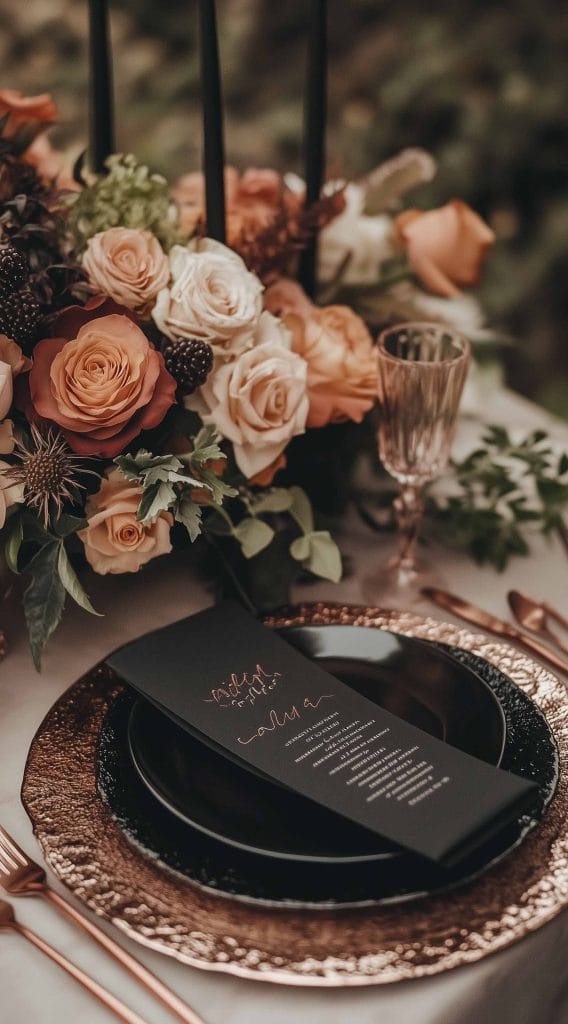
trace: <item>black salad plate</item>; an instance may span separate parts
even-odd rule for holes
[[[413,855],[375,848],[348,847],[347,859],[341,858],[341,848],[336,844],[337,859],[313,860],[267,856],[219,839],[185,821],[152,792],[135,767],[129,748],[135,734],[134,722],[143,720],[141,710],[134,711],[138,697],[127,689],[110,705],[100,735],[97,764],[99,792],[128,840],[142,852],[209,892],[262,905],[319,909],[392,904],[447,890],[471,880],[509,853],[538,825],[555,791],[558,775],[558,757],[555,743],[544,716],[530,698],[502,672],[477,655],[443,645],[415,641],[409,649],[416,668],[417,691],[407,679],[405,687],[387,664],[381,685],[386,707],[398,714],[411,708],[414,722],[459,745],[460,723],[452,724],[460,708],[442,700],[430,652],[441,655],[439,666],[450,664],[457,673],[460,666],[479,679],[499,705],[505,721],[503,750],[495,732],[492,749],[478,745],[475,756],[482,756],[508,770],[537,783],[540,791],[533,808],[452,869],[440,869]],[[356,655],[351,648],[341,656],[349,661],[324,664],[352,684],[353,660],[365,661],[384,646],[384,631],[358,628]],[[286,638],[303,644],[303,652],[323,657],[333,639],[331,631],[353,631],[356,627],[321,626],[286,632]],[[359,665],[358,686],[368,685],[367,696],[380,685],[376,674],[362,673]],[[168,761],[171,753],[154,730],[152,741],[162,762]],[[481,744],[481,734],[490,730],[493,701],[487,704],[488,721],[476,721]],[[208,794],[223,805],[228,819],[232,817],[227,794],[214,795],[211,785]],[[256,845],[260,823],[252,822],[256,830],[245,845]],[[275,786],[274,799],[279,804],[284,790]],[[354,848],[359,850],[360,862],[352,863]],[[357,839],[369,841],[362,829]],[[251,775],[249,785],[257,785],[258,779]],[[297,825],[292,822],[293,833],[301,833]]]
[[[402,856],[401,851],[374,834],[304,797],[242,767],[200,742],[143,698],[138,698],[133,706],[128,729],[129,748],[135,768],[154,797],[187,824],[220,841],[250,853],[304,863],[358,863]],[[500,703],[480,676],[430,644],[385,631],[333,625],[293,627],[279,633],[299,650],[373,702],[431,734],[488,763],[499,765],[505,741],[505,722]]]

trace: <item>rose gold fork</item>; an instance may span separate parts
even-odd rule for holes
[[[131,1010],[116,997],[53,947],[42,938],[16,920],[12,906],[6,902],[0,899],[0,931],[11,931],[19,934],[31,943],[68,973],[107,1008],[113,1012],[123,1024],[146,1024],[143,1018]]]
[[[44,869],[25,854],[4,829],[0,826],[0,885],[10,896],[40,896],[47,900],[76,925],[88,934],[185,1024],[206,1024],[203,1020],[180,998],[139,961],[88,918],[84,916],[49,886]]]

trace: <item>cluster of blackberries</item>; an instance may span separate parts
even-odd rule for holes
[[[23,347],[29,346],[36,340],[38,327],[42,316],[40,304],[29,287],[29,265],[24,255],[11,245],[0,245],[0,333],[14,340]]]
[[[199,339],[189,339],[172,342],[165,338],[161,348],[167,370],[176,381],[182,395],[189,395],[205,382],[213,366],[213,351],[209,344]]]

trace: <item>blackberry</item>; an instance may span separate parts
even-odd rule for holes
[[[162,348],[166,368],[176,381],[180,390],[183,395],[189,395],[205,382],[213,366],[213,352],[210,345],[200,339],[187,339],[173,342],[165,339]]]
[[[18,250],[12,246],[8,245],[0,246],[0,296],[4,297],[11,293],[16,292],[26,283],[29,275],[29,265],[24,255]]]
[[[24,289],[18,293],[0,297],[0,333],[5,334],[23,347],[31,345],[37,338],[37,332],[42,316],[40,304],[33,294],[29,289]]]

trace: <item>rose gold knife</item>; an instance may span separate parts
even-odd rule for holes
[[[440,589],[430,587],[426,587],[421,590],[422,594],[437,605],[470,623],[480,627],[499,636],[503,636],[516,641],[527,650],[535,654],[563,673],[568,674],[568,661],[558,655],[536,639],[525,634],[512,625],[496,617],[465,600]]]

